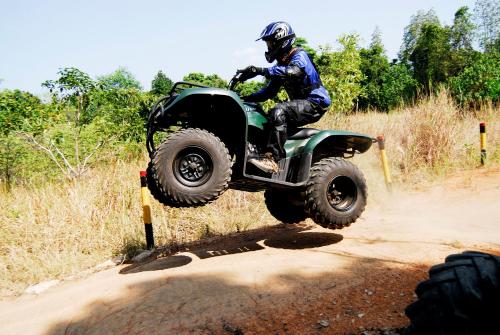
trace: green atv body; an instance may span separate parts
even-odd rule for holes
[[[263,153],[267,140],[269,123],[265,113],[259,104],[243,102],[236,92],[232,91],[234,84],[228,90],[181,82],[175,84],[169,95],[161,99],[153,106],[148,123],[147,146],[151,160],[148,170],[148,184],[155,198],[166,205],[179,207],[203,205],[214,200],[228,188],[253,192],[265,190],[266,204],[273,215],[282,221],[292,223],[310,217],[319,224],[331,228],[341,228],[353,222],[362,212],[366,203],[366,184],[360,171],[352,164],[343,159],[368,151],[374,139],[366,135],[345,131],[304,128],[290,129],[285,145],[286,157],[279,162],[279,173],[269,174],[248,163],[248,159]],[[155,134],[159,130],[170,134],[156,149]],[[323,201],[325,209],[318,214],[316,201]]]

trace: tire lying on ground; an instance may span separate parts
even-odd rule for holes
[[[194,128],[180,130],[170,135],[158,148],[154,153],[148,168],[148,184],[152,194],[157,200],[166,205],[176,207],[191,207],[204,205],[216,199],[227,189],[231,176],[231,159],[227,148],[221,140],[213,134],[205,130]]]
[[[264,194],[265,199],[265,203],[271,215],[278,220],[284,223],[291,224],[298,223],[306,219],[307,215],[304,208],[304,199],[300,192],[294,191],[274,189],[271,188],[266,190]]]
[[[340,229],[349,225],[355,221],[365,209],[367,196],[367,189],[366,182],[360,170],[352,163],[340,158],[325,158],[316,163],[311,167],[309,179],[306,188],[306,202],[305,207],[308,214],[316,223],[326,228],[335,229]]]
[[[404,334],[411,335],[449,335],[500,334],[500,257],[480,252],[467,251],[461,254],[450,255],[445,260],[444,264],[433,266],[429,271],[429,279],[420,283],[415,291],[419,299],[407,307],[405,311],[411,321],[411,325]]]

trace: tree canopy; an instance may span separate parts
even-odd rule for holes
[[[169,93],[173,85],[172,79],[168,78],[160,69],[152,81],[151,84],[151,91],[153,94],[160,95],[165,95]]]
[[[142,88],[140,83],[133,75],[130,71],[123,67],[119,67],[117,70],[112,73],[105,75],[97,77],[97,82],[105,89],[134,89],[141,90]]]

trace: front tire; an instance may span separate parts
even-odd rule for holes
[[[165,193],[158,184],[157,179],[152,161],[150,161],[148,165],[146,173],[147,183],[148,188],[152,196],[161,203],[167,205],[169,204],[169,199],[166,195]]]
[[[333,229],[340,229],[345,227],[356,221],[357,219],[365,209],[367,196],[367,189],[366,182],[360,170],[353,164],[340,158],[325,158],[314,164],[311,169],[309,178],[306,189],[306,211],[314,222],[326,228]]]
[[[203,205],[215,200],[227,189],[231,176],[231,159],[227,148],[221,140],[213,134],[205,130],[191,128],[175,132],[159,146],[153,157],[149,167],[154,183],[149,187],[156,199],[166,205],[177,207],[191,207]]]

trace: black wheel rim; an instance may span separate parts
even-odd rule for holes
[[[187,147],[179,152],[174,160],[173,169],[174,175],[179,182],[187,186],[194,187],[205,184],[210,178],[213,172],[213,161],[209,153],[205,150],[199,147]]]
[[[336,176],[329,184],[327,190],[327,198],[330,205],[335,210],[344,212],[348,211],[352,208],[356,201],[357,197],[357,189],[356,185],[352,179],[346,176]]]

